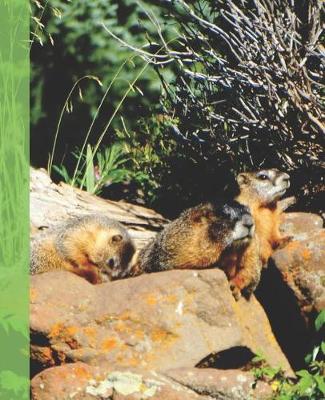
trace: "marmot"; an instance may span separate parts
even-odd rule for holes
[[[32,241],[31,248],[31,261],[30,270],[31,274],[35,274],[49,271],[65,269],[85,278],[92,283],[97,283],[122,277],[127,269],[135,251],[135,247],[126,229],[119,223],[105,216],[96,214],[72,218],[48,231],[40,234]]]
[[[138,274],[145,272],[154,272],[175,269],[200,269],[219,266],[225,271],[235,294],[252,284],[250,277],[246,278],[243,267],[244,262],[255,264],[259,262],[258,251],[249,245],[254,232],[254,223],[248,208],[234,201],[225,204],[217,203],[204,203],[185,211],[175,220],[170,223],[150,242],[140,251],[133,273]],[[240,280],[235,281],[234,278],[239,276]],[[260,266],[256,266],[256,270],[260,270]]]
[[[218,265],[226,274],[229,281],[232,292],[237,301],[242,294],[248,299],[255,290],[259,283],[262,269],[262,265],[259,252],[259,243],[256,239],[255,234],[252,230],[249,242],[243,246],[232,246],[228,248],[222,253],[218,263]]]
[[[290,198],[284,205],[279,205],[278,201],[290,186],[290,178],[288,174],[275,169],[268,169],[255,172],[240,173],[237,177],[240,193],[236,198],[238,202],[249,207],[255,223],[256,229],[256,236],[259,242],[261,262],[264,266],[276,248],[283,247],[291,238],[282,236],[279,229],[284,208],[289,206],[294,202],[294,198]]]

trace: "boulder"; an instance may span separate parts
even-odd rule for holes
[[[166,371],[164,375],[176,382],[200,394],[207,394],[215,399],[236,399],[240,400],[255,399],[269,399],[272,394],[272,390],[268,384],[264,382],[256,380],[252,373],[229,369],[230,370],[222,370],[207,368],[208,369],[188,368],[181,368],[183,369],[178,369]]]
[[[318,312],[325,307],[325,231],[323,228],[323,219],[318,215],[310,213],[296,212],[283,214],[283,222],[281,226],[281,232],[285,235],[292,236],[292,241],[284,248],[276,251],[273,255],[271,260],[280,272],[283,280],[292,291],[303,314],[306,318],[312,312]]]
[[[288,213],[283,213],[283,220],[280,228],[281,232],[285,235],[293,236],[294,240],[302,240],[307,239],[316,232],[322,229],[323,225],[323,219],[318,215],[310,213],[298,212],[292,212]]]
[[[313,229],[313,230],[298,234],[298,238],[289,243],[286,247],[275,252],[272,258],[275,265],[280,272],[284,280],[294,293],[300,308],[302,312],[306,315],[314,311],[320,312],[325,306],[325,229]],[[298,230],[296,226],[295,232]]]
[[[248,348],[252,353],[263,352],[270,364],[274,366],[281,366],[287,371],[291,370],[273,335],[269,322],[262,308],[253,296],[250,301],[242,299],[238,302],[233,301],[228,282],[223,272],[217,269],[199,270],[173,271],[143,275],[138,277],[96,285],[92,285],[83,279],[66,271],[52,272],[36,275],[31,278],[31,301],[30,316],[32,364],[36,371],[47,367],[63,363],[81,361],[90,365],[103,366],[109,365],[115,368],[137,368],[160,371],[175,368],[194,367],[210,355],[235,348]]]
[[[306,213],[286,213],[281,229],[285,235],[293,236],[293,240],[285,247],[276,251],[273,255],[267,268],[263,270],[260,284],[255,292],[256,296],[266,312],[277,340],[293,368],[297,370],[305,368],[304,356],[312,351],[314,336],[314,319],[318,312],[325,307],[325,234],[322,219],[317,215]]]
[[[159,400],[211,400],[215,399],[236,400],[256,399],[261,400],[269,398],[272,393],[271,388],[265,383],[255,381],[251,373],[231,370],[225,371],[192,368],[179,370],[173,370],[162,373],[152,371],[124,370],[113,370],[108,367],[97,367],[78,362],[48,369],[33,378],[31,385],[32,400],[63,400],[67,399],[84,400],[98,399],[119,400],[140,400],[144,399]]]

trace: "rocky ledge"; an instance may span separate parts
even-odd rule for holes
[[[270,366],[281,366],[290,376],[294,369],[303,367],[303,357],[312,343],[312,325],[317,312],[325,307],[325,233],[322,219],[316,215],[304,213],[286,213],[281,230],[294,238],[284,249],[277,251],[263,273],[259,288],[249,301],[243,298],[237,302],[233,299],[224,273],[217,269],[194,271],[171,271],[141,276],[94,286],[77,276],[64,271],[47,273],[31,277],[31,307],[30,311],[32,400],[95,399],[126,400],[151,398],[168,400],[207,399],[262,399],[270,397],[272,389],[266,383],[256,382],[249,370],[250,363],[255,354],[263,354]],[[41,171],[33,170],[31,184],[31,217],[33,234],[77,213],[102,212],[126,225],[140,248],[167,221],[151,210],[121,202],[108,202],[64,185],[56,185]]]

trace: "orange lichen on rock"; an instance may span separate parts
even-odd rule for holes
[[[117,344],[117,340],[114,338],[107,338],[102,342],[101,349],[105,351],[110,351],[116,348],[118,343]]]
[[[114,330],[118,333],[122,333],[125,332],[126,328],[126,325],[124,321],[122,321],[118,320],[113,326]]]
[[[53,325],[48,335],[49,338],[66,337],[71,337],[75,335],[78,329],[76,326],[71,326],[67,327],[65,326],[61,323],[57,323]]]
[[[49,366],[53,366],[55,365],[55,361],[53,357],[53,353],[51,348],[49,347],[43,347],[32,345],[31,348],[31,354],[33,359],[38,361],[39,362],[43,365]]]
[[[161,328],[158,327],[153,329],[150,335],[153,342],[158,342],[159,344],[163,344],[168,345],[175,341],[176,339],[176,335],[172,334],[169,332]]]
[[[80,346],[78,342],[74,337],[78,330],[79,329],[75,326],[71,326],[67,327],[65,326],[61,323],[57,323],[52,326],[52,327],[48,335],[48,338],[54,340],[62,340],[72,349],[78,349]]]
[[[141,339],[140,340],[144,338],[144,331],[141,329],[137,329],[134,331],[134,335],[137,339]]]
[[[153,306],[155,306],[158,302],[158,301],[157,297],[153,294],[147,294],[145,298],[147,304]]]
[[[64,325],[61,323],[57,323],[53,325],[48,335],[49,338],[54,338],[60,336],[62,333],[63,328],[64,330]]]
[[[70,327],[66,327],[66,334],[70,336],[72,336],[76,334],[78,330],[79,329],[75,326],[68,326]]]
[[[135,367],[139,365],[139,359],[135,357],[131,356],[125,359],[124,365],[128,367]]]
[[[308,260],[312,257],[312,253],[309,249],[305,248],[302,252],[302,257],[305,258],[303,259],[307,261]]]
[[[165,296],[165,298],[164,298],[166,302],[173,304],[175,304],[177,302],[177,298],[176,295],[172,294]]]
[[[295,251],[298,247],[299,249],[300,243],[299,241],[298,241],[291,241],[291,242],[287,244],[286,249],[288,252]]]
[[[84,327],[83,330],[84,334],[90,339],[94,339],[96,337],[97,333],[97,332],[96,328],[88,326],[86,327]]]
[[[88,370],[83,366],[77,366],[74,368],[74,372],[76,376],[80,379],[86,380],[91,379],[92,376]]]

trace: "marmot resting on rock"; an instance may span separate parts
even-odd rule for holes
[[[35,274],[49,271],[65,269],[85,278],[92,283],[100,283],[107,280],[122,277],[127,269],[135,251],[135,247],[126,229],[119,223],[105,216],[97,214],[72,218],[52,229],[40,234],[32,241],[31,250],[31,263],[30,268],[31,274]]]
[[[258,252],[255,248],[249,246],[254,230],[254,223],[248,208],[233,201],[225,204],[204,203],[185,211],[175,220],[170,223],[146,246],[140,252],[133,273],[138,274],[145,272],[154,272],[173,269],[200,269],[219,266],[225,271],[231,283],[232,288],[238,292],[251,284],[251,279],[246,283],[246,277],[243,272],[244,262],[255,263],[259,261]],[[236,282],[231,282],[240,270],[241,279],[240,283],[241,287],[237,290]],[[245,257],[243,251],[250,248]],[[260,270],[259,265],[255,268]]]
[[[256,226],[255,235],[259,242],[261,262],[265,265],[275,249],[286,245],[291,238],[282,236],[279,229],[282,217],[283,207],[279,206],[278,201],[284,194],[290,185],[289,175],[276,169],[268,169],[255,172],[240,173],[237,177],[240,193],[236,200],[240,203],[249,207]],[[295,202],[293,201],[291,197],[291,203]]]

